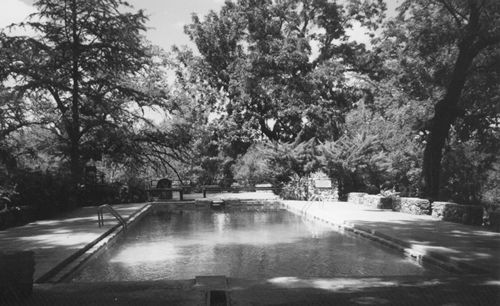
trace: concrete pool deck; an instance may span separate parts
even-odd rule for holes
[[[421,256],[441,261],[466,272],[486,274],[500,280],[500,233],[487,230],[477,226],[471,226],[438,220],[429,215],[414,215],[386,210],[370,208],[345,202],[324,202],[283,201],[289,210],[304,214],[310,217],[328,222],[334,225],[354,231],[373,240],[380,240],[396,248],[400,248],[409,255]]]
[[[291,305],[303,306],[308,305],[413,305],[417,306],[442,305],[464,306],[469,305],[499,305],[500,297],[499,285],[482,278],[474,277],[419,277],[405,276],[401,277],[310,279],[274,279],[259,281],[252,281],[229,278],[227,286],[227,305],[238,306],[274,305],[278,306]],[[37,285],[32,296],[21,303],[11,305],[83,305],[194,305],[201,306],[210,305],[207,301],[207,291],[196,286],[193,280],[174,281],[120,282],[108,283],[87,283],[73,284],[69,283]]]
[[[41,220],[27,224],[23,226],[10,228],[0,232],[0,250],[5,252],[14,251],[33,251],[35,255],[35,265],[34,280],[37,280],[54,268],[65,259],[94,241],[114,227],[118,222],[108,213],[104,213],[104,227],[99,227],[97,221],[97,207],[83,207],[62,215],[55,219]],[[145,203],[128,204],[113,205],[114,209],[117,211],[126,219],[146,205]]]
[[[449,303],[456,305],[497,305],[500,301],[500,234],[475,227],[436,220],[430,216],[419,216],[370,208],[343,202],[314,202],[284,201],[288,209],[307,213],[309,217],[322,219],[335,225],[358,230],[393,242],[401,246],[457,263],[463,262],[468,266],[477,267],[482,274],[430,278],[416,277],[385,277],[319,280],[282,279],[276,281],[252,282],[233,279],[229,283],[231,305],[304,305],[304,295],[310,297],[308,305],[329,305],[335,301],[340,304],[379,304],[434,305]],[[2,251],[31,250],[35,252],[35,281],[80,249],[88,245],[118,224],[109,214],[105,214],[105,227],[98,228],[96,207],[84,207],[52,220],[37,221],[23,226],[0,231],[0,245]],[[128,305],[131,300],[140,304],[187,305],[205,305],[204,294],[188,282],[141,282],[82,284],[67,283],[55,284],[36,284],[32,298],[25,301],[27,305],[46,305],[93,304],[97,305],[122,304]],[[225,194],[211,194],[209,198],[263,199],[274,198],[271,194],[267,193]],[[146,203],[113,205],[125,219],[144,207]],[[463,300],[457,299],[460,295],[464,296]],[[195,194],[191,198],[200,198]]]

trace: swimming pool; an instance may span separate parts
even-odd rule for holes
[[[70,279],[74,282],[99,281],[135,281],[168,279],[173,280],[191,279],[200,275],[224,275],[229,277],[260,280],[276,277],[319,277],[432,275],[444,272],[435,267],[424,267],[404,257],[397,252],[365,239],[337,231],[325,224],[309,220],[282,209],[256,209],[252,210],[232,209],[223,210],[197,209],[177,209],[173,211],[165,211],[154,209],[123,236],[120,242],[104,251],[94,258]]]

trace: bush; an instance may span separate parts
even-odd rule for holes
[[[317,142],[314,138],[309,141],[297,144],[293,143],[289,144],[285,143],[274,143],[266,142],[253,145],[246,154],[239,158],[233,169],[235,179],[242,185],[254,185],[260,183],[270,183],[276,187],[284,187],[287,194],[286,188],[293,188],[297,184],[302,185],[302,179],[319,168],[319,163],[316,150]],[[295,192],[290,189],[290,197],[296,197],[291,195]]]
[[[30,222],[36,220],[36,216],[33,208],[29,206],[17,206],[1,210],[0,211],[0,230],[15,226],[23,225]]]
[[[16,184],[16,191],[19,196],[18,201],[20,205],[30,206],[34,208],[37,218],[47,218],[57,213],[76,206],[76,200],[72,193],[71,181],[65,174],[56,174],[49,172],[33,171],[23,170],[14,175],[13,179]]]
[[[147,200],[147,194],[143,184],[139,184],[136,182],[129,182],[129,184],[124,184],[116,182],[115,183],[105,184],[98,184],[86,185],[80,191],[81,199],[84,206],[95,206],[105,204],[115,204],[139,202],[143,202]]]
[[[493,202],[499,197],[498,190],[498,184],[500,180],[498,173],[499,163],[495,164],[496,154],[483,152],[481,148],[482,144],[478,141],[474,140],[469,140],[465,142],[455,142],[452,149],[447,152],[443,159],[442,187],[440,197],[441,199],[463,204],[479,204],[484,201],[489,202]]]
[[[387,184],[389,172],[390,162],[382,148],[380,141],[376,135],[369,135],[365,132],[351,136],[345,135],[337,141],[327,142],[320,147],[322,154],[320,158],[322,165],[329,177],[337,181],[339,186],[339,197],[344,200],[349,192],[365,192],[375,194],[379,193],[382,187]]]
[[[485,183],[481,186],[481,199],[484,204],[489,205],[500,205],[500,161],[495,161],[497,162],[493,163],[490,169],[486,171],[485,175],[486,179]]]
[[[269,182],[275,175],[271,167],[269,158],[270,154],[269,150],[263,145],[257,145],[250,147],[246,154],[239,158],[232,168],[234,178],[240,185],[247,186],[252,186],[256,184]]]

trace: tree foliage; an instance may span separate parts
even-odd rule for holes
[[[405,55],[399,59],[408,61],[402,64],[413,71],[407,74],[406,82],[409,91],[419,99],[434,98],[434,115],[424,128],[427,132],[426,147],[424,153],[423,172],[425,195],[431,198],[438,198],[440,187],[443,183],[441,175],[443,151],[453,126],[457,125],[463,136],[481,134],[491,134],[491,123],[499,119],[497,113],[494,109],[498,95],[498,54],[500,39],[500,4],[496,1],[472,1],[423,0],[419,1],[406,1],[401,4],[399,16],[390,23],[387,32],[388,38],[396,48],[396,55],[400,49]]]
[[[169,177],[182,183],[231,185],[235,181],[245,184],[264,182],[289,186],[290,195],[306,198],[307,176],[321,168],[337,181],[341,196],[351,191],[381,192],[386,189],[395,189],[406,195],[467,202],[496,201],[497,191],[500,137],[500,4],[494,0],[428,0],[402,1],[397,16],[383,23],[385,4],[380,0],[355,0],[339,2],[324,0],[247,0],[227,1],[219,12],[210,12],[203,19],[195,15],[185,31],[199,51],[175,47],[168,54],[144,41],[146,16],[121,0],[38,0],[35,5],[38,11],[26,22],[15,26],[33,29],[35,36],[10,36],[0,31],[0,183],[10,193],[15,185],[9,171],[18,167],[35,170],[19,171],[17,177],[46,178],[49,182],[55,174],[65,177],[71,171],[73,188],[85,180],[84,167],[98,160],[99,167],[108,177],[137,186],[142,177]],[[373,39],[368,47],[349,38],[350,30],[362,26]],[[155,125],[145,114],[154,109],[164,114],[164,121]],[[64,194],[77,194],[63,184]]]
[[[300,143],[283,143],[267,141],[260,142],[253,144],[245,154],[241,156],[233,167],[234,178],[240,183],[244,185],[253,185],[257,183],[270,183],[276,186],[282,186],[295,178],[302,179],[307,179],[308,176],[320,168],[318,146],[318,141],[314,138],[308,141]]]
[[[130,148],[124,141],[138,124],[136,120],[142,120],[141,108],[159,102],[155,97],[159,93],[151,88],[151,81],[141,76],[146,76],[153,65],[151,51],[144,42],[141,35],[145,29],[146,18],[143,12],[123,12],[132,8],[125,2],[120,0],[40,0],[35,3],[37,12],[31,16],[30,21],[16,26],[32,28],[37,35],[33,37],[18,36],[14,37],[2,36],[2,48],[0,52],[0,76],[11,81],[13,90],[31,95],[29,101],[37,111],[37,117],[51,123],[47,126],[57,135],[60,141],[60,149],[69,159],[74,182],[81,181],[83,166],[86,160],[99,158],[104,153],[123,152]]]
[[[210,12],[202,22],[197,15],[193,15],[193,23],[186,27],[185,31],[196,44],[205,64],[203,77],[215,88],[225,93],[226,99],[217,102],[223,105],[226,120],[233,121],[240,129],[256,131],[275,141],[305,141],[315,137],[320,140],[340,138],[344,112],[349,109],[360,93],[346,83],[345,72],[362,69],[362,61],[357,60],[364,50],[364,46],[349,41],[345,31],[356,20],[367,24],[379,17],[385,7],[381,1],[358,1],[357,10],[350,6],[343,7],[329,1],[296,1],[242,0],[235,3],[227,1],[219,13]]]

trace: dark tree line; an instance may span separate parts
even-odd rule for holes
[[[144,37],[147,19],[143,11],[135,11],[123,0],[40,0],[35,3],[37,11],[27,22],[14,26],[34,29],[36,36],[9,36],[6,31],[0,32],[0,153],[1,163],[15,168],[22,156],[36,156],[69,171],[74,189],[83,181],[85,164],[99,160],[113,168],[122,168],[129,179],[167,175],[182,182],[231,184],[236,180],[245,180],[242,172],[258,181],[274,172],[273,179],[285,183],[322,169],[336,180],[343,193],[355,188],[377,192],[399,185],[409,193],[434,199],[456,197],[461,185],[476,199],[483,189],[494,184],[499,149],[499,114],[500,4],[494,0],[423,0],[402,2],[395,17],[385,17],[386,6],[383,0],[356,0],[337,2],[322,0],[242,0],[226,2],[219,12],[211,12],[203,18],[195,15],[185,31],[199,50],[176,47],[167,53],[149,44]],[[369,46],[352,40],[350,32],[361,27],[372,39]],[[156,107],[165,117],[161,124],[154,124],[144,113]]]

